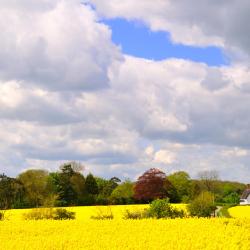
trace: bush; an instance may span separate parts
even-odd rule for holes
[[[125,219],[134,219],[153,218],[159,219],[162,218],[181,218],[185,217],[185,211],[181,210],[175,208],[169,204],[169,199],[158,199],[153,201],[150,205],[148,209],[133,211],[126,210],[123,217]]]
[[[53,219],[53,209],[51,208],[35,208],[28,212],[23,215],[25,220],[36,220],[49,219]]]
[[[185,215],[184,211],[175,208],[169,204],[169,199],[158,199],[156,200],[155,200],[151,203],[149,208],[147,211],[146,215],[147,217],[160,219],[161,218],[183,218]]]
[[[35,208],[37,209],[32,209],[30,212],[26,213],[23,215],[25,220],[38,220],[49,219],[54,220],[71,219],[75,219],[75,213],[73,212],[68,211],[65,209],[57,209],[55,210],[51,208]]]
[[[106,209],[99,207],[97,207],[96,210],[96,214],[95,216],[91,216],[91,219],[100,220],[104,220],[108,219],[110,220],[114,218],[112,211],[110,207],[107,207]]]
[[[214,195],[209,192],[203,192],[195,199],[189,204],[188,209],[189,212],[191,216],[202,217],[211,217],[212,213],[215,212],[216,208],[215,204],[214,203]]]
[[[144,209],[146,210],[139,210],[131,211],[127,209],[126,209],[123,216],[123,219],[142,219],[146,217],[146,213],[144,213],[148,210]]]
[[[75,219],[75,212],[72,212],[65,209],[59,208],[55,210],[53,214],[53,219],[56,220],[70,220]]]

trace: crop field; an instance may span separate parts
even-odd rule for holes
[[[133,205],[129,206],[112,206],[111,209],[114,215],[114,220],[96,220],[90,219],[91,215],[95,215],[98,209],[107,210],[111,208],[103,207],[99,208],[93,207],[73,207],[68,210],[76,212],[76,219],[64,221],[46,220],[24,220],[22,214],[29,210],[13,210],[6,212],[6,220],[0,222],[0,249],[7,250],[11,249],[26,250],[34,249],[38,250],[53,249],[111,249],[189,249],[229,249],[250,250],[250,219],[224,219],[220,218],[208,219],[189,218],[181,219],[162,219],[124,220],[122,216],[125,209],[134,210],[143,209],[146,205]],[[178,205],[183,208],[186,205]]]
[[[250,206],[237,206],[235,207],[229,208],[228,211],[230,215],[231,216],[235,218],[249,218],[250,220]]]

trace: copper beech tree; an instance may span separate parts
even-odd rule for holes
[[[166,177],[165,173],[160,170],[155,168],[152,168],[147,171],[141,176],[138,179],[135,185],[134,192],[134,198],[137,200],[148,202],[158,198],[164,198],[168,197],[168,190],[171,186],[171,184],[166,178]]]

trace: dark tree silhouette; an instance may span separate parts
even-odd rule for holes
[[[93,175],[90,172],[86,178],[85,184],[86,190],[88,194],[94,195],[98,194],[98,186],[96,181]]]
[[[165,173],[160,170],[155,168],[152,168],[147,171],[141,176],[138,179],[135,186],[134,191],[134,198],[137,200],[148,202],[158,198],[164,198],[168,196],[167,189],[167,188],[171,186],[171,184],[166,178],[166,177]]]
[[[24,195],[24,190],[25,192],[23,185],[17,179],[8,177],[6,175],[2,174],[0,174],[0,209],[9,209],[15,204],[21,203],[22,200]]]

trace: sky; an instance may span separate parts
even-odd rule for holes
[[[221,179],[250,183],[250,46],[250,31],[249,20],[250,2],[246,0],[213,1],[209,0],[157,0],[153,1],[115,0],[22,0],[0,0],[0,171],[10,176],[16,176],[21,172],[31,168],[42,168],[55,172],[62,163],[74,160],[85,165],[85,173],[91,172],[96,175],[108,178],[116,176],[122,179],[129,178],[134,180],[147,169],[154,167],[159,168],[167,174],[182,170],[187,171],[195,179],[200,171],[217,170]]]

